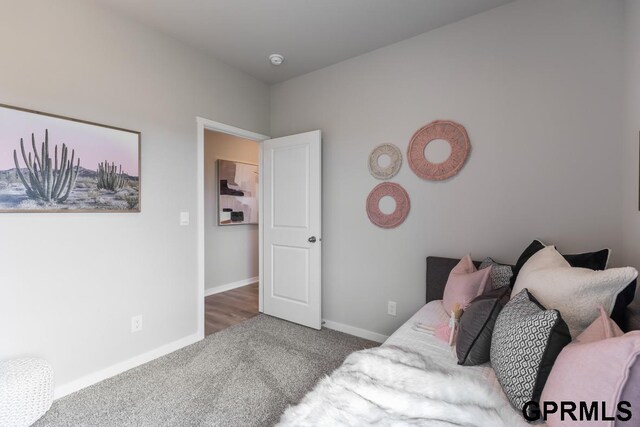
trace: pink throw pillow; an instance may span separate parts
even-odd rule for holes
[[[601,304],[598,308],[599,312],[599,317],[573,341],[574,345],[578,343],[583,344],[599,341],[610,338],[619,337],[625,334],[612,319],[607,314],[603,306]]]
[[[555,402],[559,408],[562,401],[575,402],[577,406],[583,400],[589,408],[592,402],[597,402],[598,412],[597,420],[585,421],[574,421],[566,415],[561,419],[560,411],[548,415],[547,427],[574,427],[578,426],[601,427],[621,427],[634,424],[618,420],[612,421],[603,420],[603,401],[606,408],[605,414],[610,417],[615,417],[618,413],[617,408],[618,402],[627,401],[632,405],[624,408],[631,411],[634,419],[640,406],[640,330],[623,334],[619,328],[606,314],[602,307],[600,315],[575,341],[564,348],[556,360],[543,391],[541,398],[541,405],[545,402]],[[575,412],[577,418],[580,414],[579,405]]]
[[[449,276],[444,290],[443,301],[443,307],[450,316],[455,304],[459,304],[461,309],[465,309],[470,304],[472,300],[484,293],[489,282],[491,267],[483,269],[478,271],[472,261],[468,254],[452,269]]]

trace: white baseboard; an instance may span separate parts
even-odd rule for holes
[[[211,288],[205,289],[205,297],[222,292],[228,291],[236,288],[246,286],[255,283],[259,281],[259,277],[258,276],[246,279],[222,285]]]
[[[327,328],[362,338],[381,343],[385,341],[388,337],[388,336],[377,333],[359,328],[325,319],[323,321],[323,326]]]
[[[197,333],[196,333],[164,345],[150,351],[115,364],[62,385],[55,387],[54,392],[54,399],[58,399],[72,393],[133,368],[168,354],[199,341],[203,338]]]

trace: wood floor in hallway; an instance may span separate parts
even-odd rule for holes
[[[241,322],[254,316],[259,313],[258,309],[259,293],[258,283],[256,283],[227,291],[211,295],[205,298],[205,335],[209,335]]]

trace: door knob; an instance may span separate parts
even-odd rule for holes
[[[313,243],[317,242],[316,241],[316,237],[314,236],[312,236],[308,238],[308,242]]]

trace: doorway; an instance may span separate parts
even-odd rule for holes
[[[260,310],[259,259],[258,253],[260,229],[258,215],[260,199],[258,194],[259,143],[269,137],[205,119],[198,118],[198,274],[198,332],[201,338],[247,319],[257,314]]]
[[[258,235],[259,143],[249,139],[212,130],[205,130],[204,144],[205,236],[205,335],[209,335],[232,326],[258,314],[259,237]]]
[[[321,199],[322,168],[321,163],[321,134],[319,130],[271,139],[269,137],[201,118],[197,118],[198,236],[197,260],[198,280],[197,308],[198,320],[198,334],[202,340],[205,336],[205,286],[206,282],[205,227],[205,134],[207,130],[259,142],[258,248],[258,311],[262,313],[316,329],[321,329],[321,248],[322,244],[321,225],[322,204]],[[248,214],[240,214],[234,209],[214,214],[220,220],[232,223],[243,220]],[[244,196],[244,190],[236,184],[231,186],[227,183],[219,183],[229,195]]]

